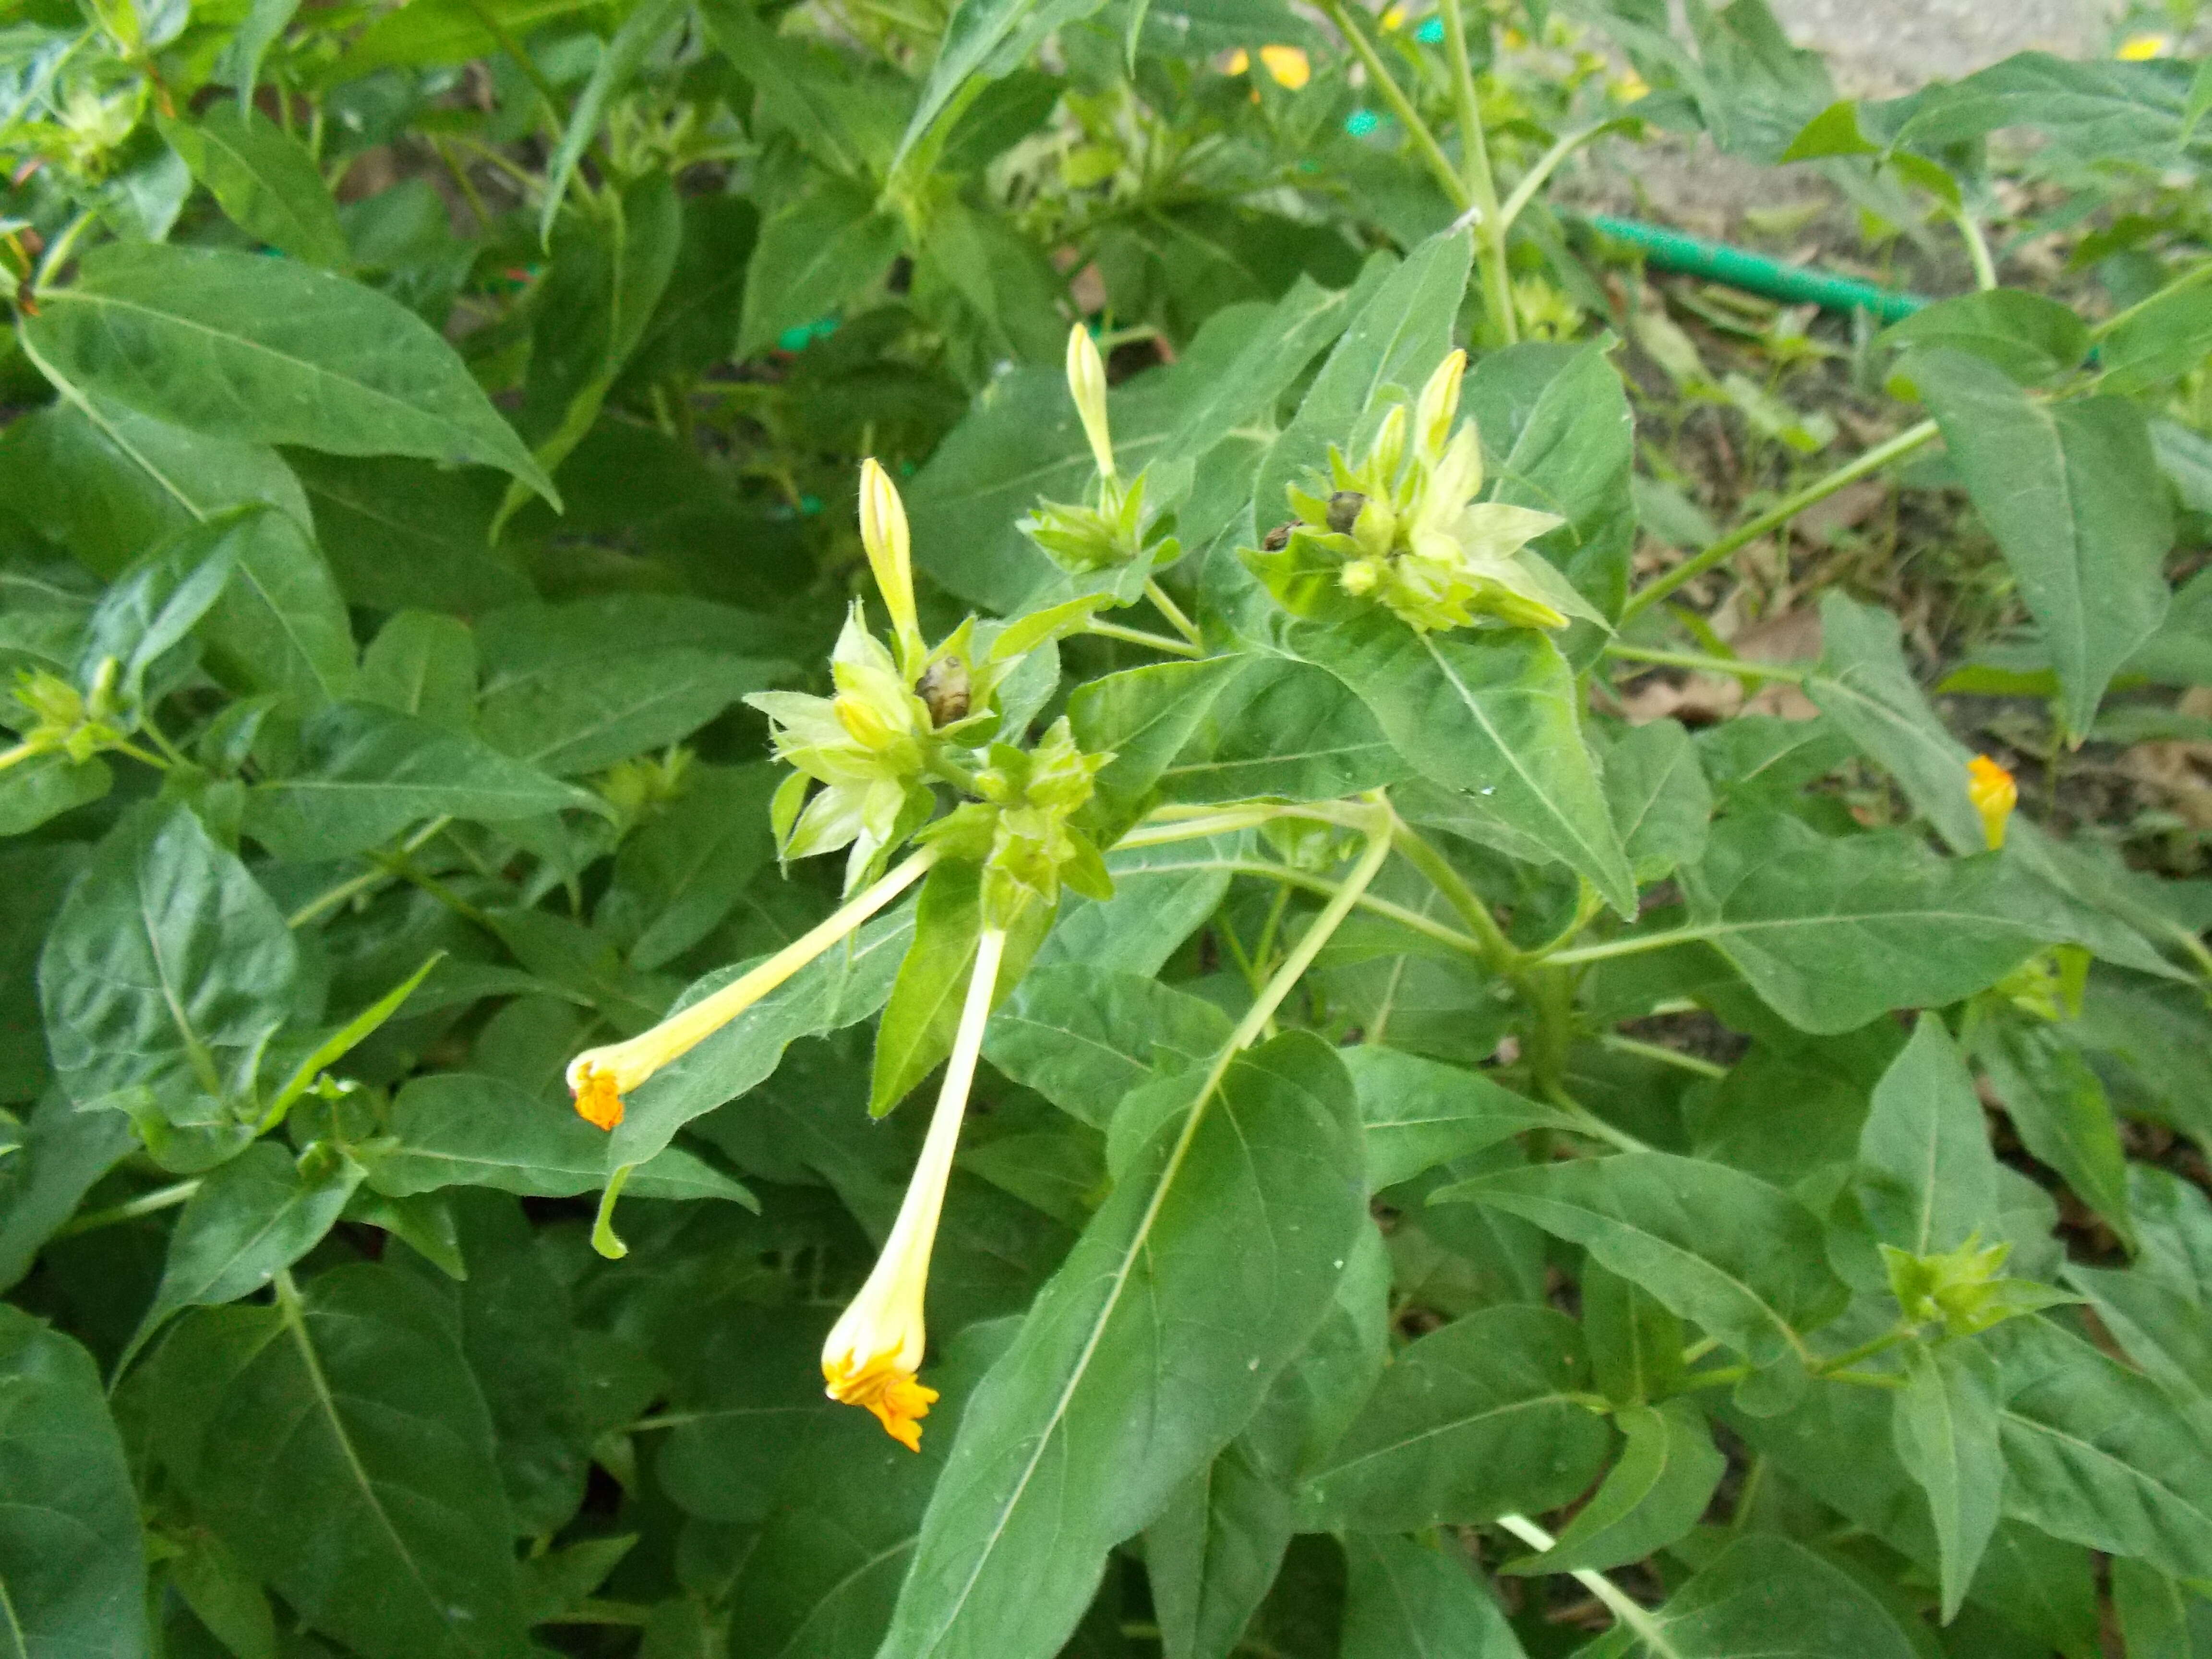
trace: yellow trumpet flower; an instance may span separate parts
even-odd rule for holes
[[[2007,823],[2017,803],[2018,791],[2014,775],[1987,756],[1977,755],[1968,763],[1967,795],[1982,818],[1989,849],[2001,849],[2004,842]]]
[[[888,1434],[911,1450],[920,1450],[920,1420],[939,1395],[915,1378],[926,1349],[924,1303],[934,1237],[1003,955],[1005,930],[989,927],[981,934],[961,1020],[923,1147],[902,1206],[871,1275],[830,1334],[821,1357],[827,1395],[841,1402],[860,1406],[873,1413]]]
[[[1110,483],[1115,477],[1115,465],[1108,416],[1106,369],[1097,346],[1085,325],[1079,320],[1071,330],[1066,356],[1066,372],[1069,386],[1100,477]]]
[[[936,848],[924,848],[884,876],[810,931],[734,981],[628,1041],[584,1050],[571,1061],[565,1077],[580,1117],[609,1133],[623,1121],[624,1096],[704,1040],[852,933],[920,878],[937,857]]]

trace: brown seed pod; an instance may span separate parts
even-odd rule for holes
[[[1328,500],[1327,518],[1328,528],[1333,532],[1344,534],[1351,533],[1367,500],[1362,492],[1346,490],[1335,492]]]
[[[930,665],[914,688],[928,709],[933,728],[941,728],[963,718],[969,713],[971,695],[970,678],[967,664],[958,657],[946,656]]]
[[[1280,550],[1286,546],[1295,527],[1294,523],[1284,523],[1275,526],[1266,533],[1261,544],[1264,550],[1272,551]]]

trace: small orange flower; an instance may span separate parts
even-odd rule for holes
[[[927,1416],[931,1404],[939,1399],[939,1392],[918,1382],[912,1370],[902,1367],[896,1358],[880,1358],[857,1368],[842,1357],[824,1363],[826,1392],[839,1402],[862,1406],[874,1415],[890,1436],[911,1451],[919,1452],[921,1432],[919,1419]]]
[[[1988,847],[1992,850],[2000,849],[2004,842],[2007,823],[2018,801],[2017,784],[2012,774],[1987,756],[1977,755],[1968,763],[1967,795],[1982,818]]]
[[[581,1118],[603,1131],[611,1132],[624,1119],[624,1105],[614,1073],[585,1065],[573,1080],[575,1110]]]

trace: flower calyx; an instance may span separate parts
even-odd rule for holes
[[[1092,456],[1096,474],[1093,489],[1084,503],[1041,502],[1018,526],[1060,569],[1079,577],[1130,568],[1144,574],[1180,557],[1181,547],[1171,533],[1175,517],[1156,487],[1147,507],[1147,471],[1126,482],[1120,476],[1111,439],[1105,366],[1097,343],[1080,321],[1071,331],[1066,359],[1069,391]]]
[[[1091,797],[1097,772],[1114,757],[1111,754],[1086,754],[1078,746],[1064,716],[1030,750],[995,744],[973,785],[979,799],[969,801],[923,831],[919,839],[945,854],[981,864],[982,913],[986,927],[1010,927],[1032,902],[1056,905],[1062,884],[1096,899],[1111,896],[1112,882],[1097,848],[1073,821]]]
[[[1571,615],[1595,616],[1567,583],[1528,544],[1565,522],[1555,514],[1500,502],[1476,501],[1485,482],[1479,434],[1472,421],[1454,428],[1466,359],[1455,350],[1438,367],[1413,403],[1392,407],[1355,464],[1333,446],[1326,473],[1311,473],[1287,493],[1297,521],[1244,556],[1286,608],[1304,617],[1327,615],[1346,597],[1381,605],[1416,631],[1427,632],[1483,624],[1552,629],[1565,626]]]
[[[1939,1327],[1941,1335],[1954,1338],[1976,1334],[2007,1320],[2080,1298],[2039,1281],[1999,1276],[2012,1246],[2006,1241],[1984,1247],[1978,1231],[1949,1252],[1916,1255],[1885,1243],[1880,1247],[1890,1287],[1906,1323],[1916,1328]]]
[[[130,732],[118,690],[118,661],[112,656],[103,659],[94,672],[88,693],[46,669],[19,671],[13,699],[27,717],[20,742],[0,754],[0,768],[43,754],[57,752],[80,764],[103,751],[125,745]]]

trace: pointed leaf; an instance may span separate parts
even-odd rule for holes
[[[2005,1469],[1998,1418],[1999,1376],[1996,1364],[1985,1349],[1967,1341],[1952,1341],[1933,1348],[1916,1342],[1908,1352],[1905,1387],[1897,1394],[1893,1430],[1899,1459],[1927,1493],[1941,1553],[1942,1610],[1945,1623],[1955,1616],[1997,1524]]]
[[[1877,1239],[1914,1255],[1924,1255],[1955,1250],[1978,1232],[1987,1241],[1996,1235],[1998,1205],[1997,1167],[1978,1097],[1962,1057],[1937,1014],[1922,1014],[1911,1041],[1875,1087],[1860,1141],[1857,1186],[1861,1206]]]
[[[1660,1659],[1910,1659],[1917,1650],[1879,1600],[1850,1575],[1802,1547],[1775,1535],[1754,1535],[1733,1543],[1680,1589],[1653,1618],[1661,1638]]]
[[[1437,1549],[1403,1539],[1361,1534],[1346,1540],[1348,1578],[1341,1659],[1524,1659],[1524,1652],[1496,1600],[1476,1579],[1467,1564]]]
[[[1551,1548],[1531,1559],[1510,1564],[1504,1571],[1525,1575],[1604,1569],[1640,1560],[1686,1535],[1702,1517],[1728,1464],[1716,1447],[1703,1413],[1687,1401],[1674,1400],[1658,1407],[1636,1406],[1618,1412],[1613,1421],[1626,1438],[1621,1455],[1597,1492],[1558,1537]]]
[[[253,109],[250,102],[214,102],[191,119],[159,118],[160,131],[234,223],[251,236],[312,264],[341,270],[351,262],[336,204],[311,157],[296,140]]]

